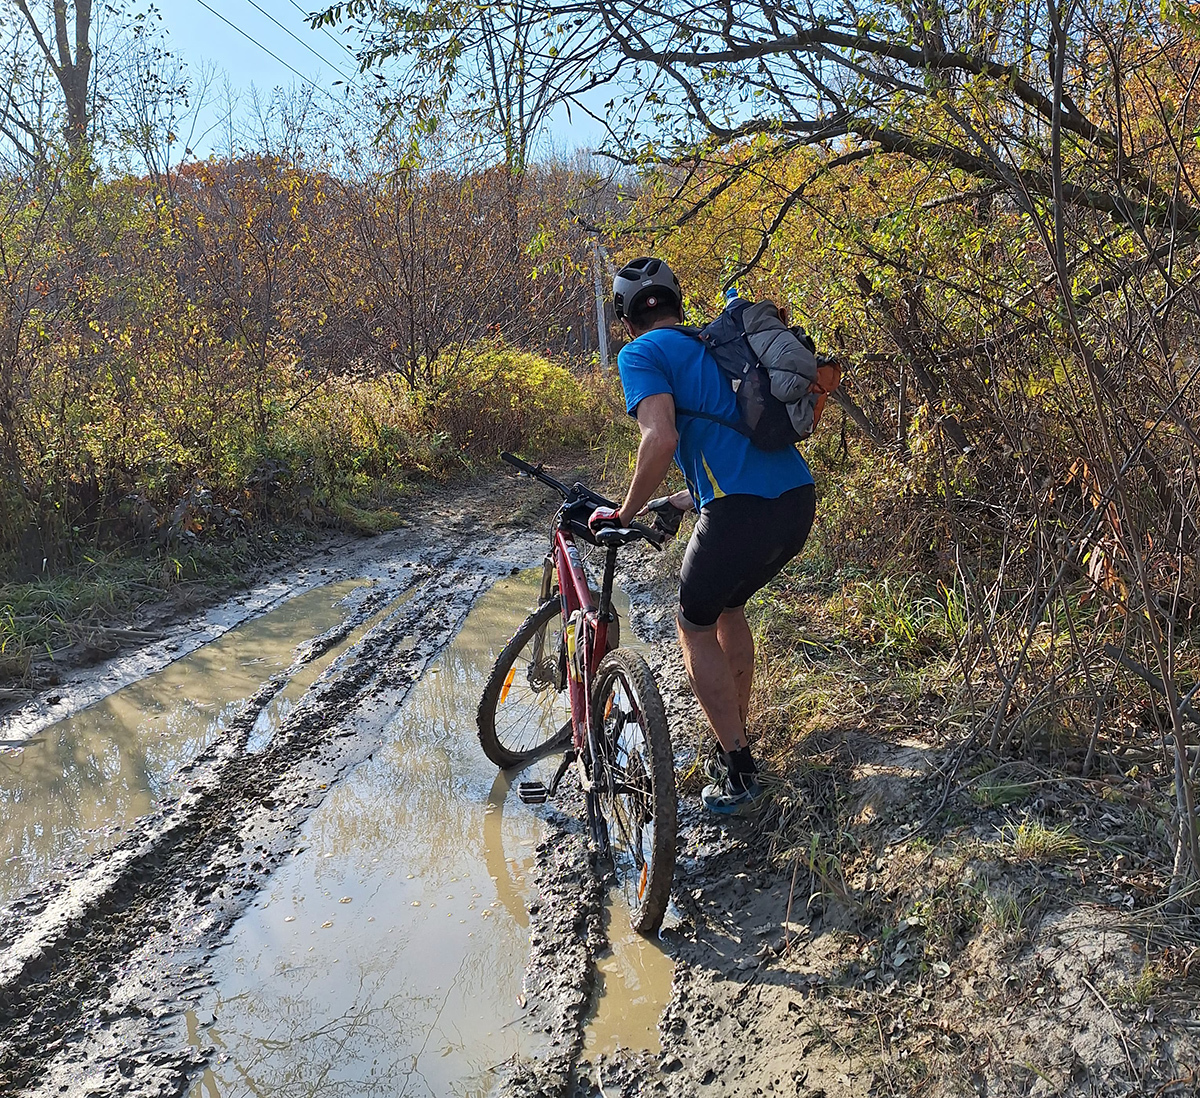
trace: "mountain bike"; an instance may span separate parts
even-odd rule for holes
[[[582,484],[568,486],[511,454],[503,453],[502,460],[560,493],[564,500],[553,521],[536,609],[521,625],[496,659],[477,710],[479,737],[485,756],[502,769],[519,768],[562,747],[567,750],[549,786],[539,781],[520,782],[517,793],[525,803],[542,803],[554,796],[565,774],[573,769],[584,792],[590,836],[597,852],[611,861],[614,877],[629,903],[634,930],[646,934],[659,928],[668,904],[675,859],[677,806],[672,749],[662,699],[651,670],[641,655],[619,645],[619,621],[612,605],[612,591],[619,548],[642,539],[659,549],[666,536],[642,524],[593,532],[587,524],[594,507],[615,505]],[[579,543],[604,550],[601,590],[592,589]]]

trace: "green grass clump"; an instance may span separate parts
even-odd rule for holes
[[[1083,842],[1066,827],[1049,828],[1037,820],[1006,823],[1000,830],[1000,841],[1006,852],[1013,859],[1023,861],[1044,861],[1070,857],[1084,852],[1086,848]]]
[[[976,804],[985,808],[1001,807],[1024,802],[1030,794],[1030,786],[1020,782],[984,777],[969,790],[970,799]]]
[[[187,596],[195,588],[224,588],[241,581],[247,563],[256,555],[270,555],[270,541],[253,551],[246,540],[222,545],[197,545],[186,551],[114,552],[88,554],[78,566],[24,581],[10,581],[0,586],[0,683],[29,685],[34,662],[93,636],[106,625],[136,627],[143,624],[137,619],[144,606],[170,596]]]
[[[404,521],[396,511],[387,508],[375,509],[360,507],[346,500],[336,499],[332,502],[331,509],[344,528],[354,533],[372,536],[398,528]]]
[[[1136,980],[1119,984],[1108,989],[1110,996],[1116,1004],[1127,1009],[1144,1010],[1161,994],[1170,981],[1159,965],[1147,964],[1143,969]]]

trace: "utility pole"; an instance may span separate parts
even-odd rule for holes
[[[594,262],[594,277],[596,301],[598,339],[601,363],[602,368],[606,370],[610,367],[608,333],[606,319],[606,296],[604,289],[602,274],[602,267],[599,242],[593,242]]]

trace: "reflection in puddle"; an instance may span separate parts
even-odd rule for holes
[[[246,749],[250,753],[259,753],[267,747],[276,731],[300,702],[305,694],[337,658],[352,648],[378,623],[395,612],[411,599],[414,591],[410,588],[374,613],[321,655],[302,665],[288,680],[286,684],[262,710],[249,736]],[[412,649],[415,643],[415,638],[406,638],[394,649],[399,655]],[[303,651],[306,645],[297,647],[297,655]]]
[[[536,597],[537,573],[504,579],[478,601],[458,637],[416,686],[388,730],[390,741],[333,790],[305,827],[302,852],[275,873],[258,902],[238,923],[213,964],[219,989],[213,1024],[196,1038],[219,1049],[216,1061],[193,1089],[193,1098],[228,1098],[245,1095],[486,1095],[499,1079],[495,1070],[514,1055],[529,1052],[530,1034],[516,1023],[523,1013],[521,991],[528,950],[527,914],[539,820],[509,792],[510,781],[483,758],[475,733],[475,706],[493,658]]]
[[[416,685],[388,730],[389,742],[333,789],[305,826],[301,852],[277,871],[212,963],[218,989],[211,1026],[188,1025],[194,1042],[218,1049],[212,1066],[195,1085],[191,1098],[381,1095],[485,1096],[494,1090],[506,1061],[533,1053],[535,1037],[521,1020],[535,846],[543,831],[535,812],[519,802],[511,785],[520,778],[551,777],[559,759],[549,757],[521,775],[498,773],[478,748],[474,711],[493,658],[534,603],[540,570],[501,580],[476,603],[457,638]],[[665,983],[635,973],[627,993],[644,999],[650,1041],[669,990],[669,971]],[[618,966],[609,977],[601,1011],[623,1013],[624,973]],[[626,958],[641,942],[624,944],[628,915],[616,914],[614,959]],[[655,1005],[649,999],[651,983],[661,994]],[[623,1028],[615,1040],[635,1044]]]
[[[586,1052],[610,1054],[621,1048],[660,1051],[661,1045],[658,1023],[669,998],[674,969],[674,961],[657,939],[643,937],[632,930],[628,908],[618,891],[612,890],[605,914],[605,925],[611,951],[597,960],[597,995],[595,1009],[585,1031],[584,1044]]]
[[[99,703],[43,730],[20,751],[0,755],[0,849],[11,852],[0,865],[0,906],[49,878],[56,862],[115,846],[130,823],[153,810],[169,792],[178,792],[171,775],[214,740],[243,703],[267,678],[291,665],[296,645],[341,623],[347,615],[346,596],[365,582],[349,579],[302,593],[154,674],[120,689]],[[277,722],[288,701],[283,700],[262,719]],[[322,658],[322,668],[336,656],[335,651]]]

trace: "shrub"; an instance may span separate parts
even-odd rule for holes
[[[592,445],[610,429],[614,416],[612,380],[595,373],[582,378],[538,356],[497,343],[479,344],[439,365],[437,384],[420,396],[422,418],[433,430],[443,432],[455,448],[473,457],[491,457],[501,450],[524,450],[538,455],[565,448]]]

